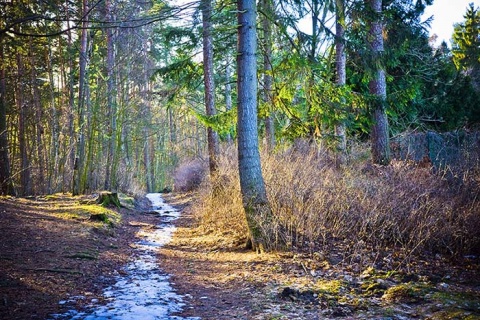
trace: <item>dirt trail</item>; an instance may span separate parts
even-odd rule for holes
[[[92,301],[84,311],[70,310],[66,313],[53,315],[53,319],[83,319],[88,320],[99,319],[139,319],[186,320],[198,320],[198,318],[185,318],[171,315],[181,312],[184,305],[182,296],[175,293],[169,281],[169,276],[159,269],[156,254],[159,249],[170,241],[175,227],[170,223],[179,217],[179,212],[164,202],[160,194],[152,193],[145,196],[151,203],[150,213],[159,219],[155,227],[138,233],[139,240],[134,243],[136,257],[123,269],[124,274],[115,277],[115,284],[105,289],[103,295],[106,305],[100,304],[98,300]],[[73,303],[75,299],[61,302],[64,303]],[[76,300],[85,298],[80,295]]]
[[[96,207],[81,205],[91,197],[74,197],[58,195],[33,199],[0,198],[0,315],[0,319],[52,319],[55,313],[69,318],[164,319],[190,319],[215,320],[238,319],[252,320],[295,319],[480,319],[480,265],[478,257],[470,257],[462,261],[452,261],[440,256],[427,260],[412,260],[409,271],[376,269],[368,266],[353,268],[351,262],[341,259],[341,252],[281,253],[258,255],[244,249],[243,244],[229,236],[205,232],[198,224],[198,219],[189,212],[190,195],[171,194],[165,196],[166,202],[184,212],[174,223],[176,227],[172,240],[166,245],[164,236],[148,238],[172,223],[176,215],[168,206],[161,204],[156,207],[164,207],[163,215],[145,213],[150,211],[145,201],[142,210],[122,209],[108,212],[109,223],[90,221],[89,216]],[[138,316],[118,311],[133,310]],[[157,294],[167,291],[166,298]],[[112,315],[109,311],[118,310]]]
[[[181,310],[182,298],[174,292],[165,273],[159,269],[155,251],[170,238],[173,228],[170,222],[178,213],[168,206],[152,215],[152,209],[144,204],[142,210],[124,209],[112,210],[93,205],[95,197],[73,197],[66,195],[59,194],[50,196],[28,199],[0,197],[0,284],[0,319],[98,318],[133,319],[183,319],[169,315]],[[107,214],[108,222],[93,221],[90,217],[99,210]],[[110,313],[114,308],[116,313]]]

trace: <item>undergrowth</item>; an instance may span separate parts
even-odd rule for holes
[[[277,238],[285,240],[288,245],[287,250],[327,250],[342,242],[345,256],[357,260],[366,251],[374,252],[383,249],[394,248],[408,256],[429,253],[443,253],[452,255],[477,254],[480,247],[480,174],[478,163],[452,178],[435,171],[430,167],[420,166],[412,162],[394,160],[388,167],[373,165],[360,153],[345,168],[337,169],[328,152],[315,147],[297,149],[291,148],[271,153],[262,152],[262,168],[269,199],[275,219],[267,224],[259,220],[260,227],[266,231],[276,232]],[[200,190],[199,199],[193,209],[200,219],[200,226],[206,232],[212,232],[243,240],[248,232],[241,200],[235,150],[231,148],[224,151],[220,159],[219,172],[215,179],[207,179]]]

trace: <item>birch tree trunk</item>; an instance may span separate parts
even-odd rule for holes
[[[255,0],[238,0],[237,5],[238,11],[237,80],[238,102],[237,109],[238,121],[237,125],[238,135],[238,164],[243,206],[245,210],[251,244],[252,248],[258,252],[262,252],[271,248],[274,240],[271,235],[266,232],[264,223],[268,226],[272,215],[267,196],[262,174],[258,144],[257,111],[257,75],[256,52],[257,47],[256,28],[256,5]]]
[[[212,116],[216,114],[215,103],[215,90],[213,62],[213,58],[212,27],[211,19],[212,15],[212,5],[211,0],[201,0],[202,11],[203,33],[203,60],[204,78],[205,94],[204,96],[206,112],[206,116]],[[207,127],[207,139],[209,159],[209,163],[210,175],[213,176],[218,169],[219,143],[219,138],[217,133],[211,127]]]
[[[381,21],[382,11],[382,0],[366,0],[365,2],[371,11],[373,16],[370,27],[369,43],[372,55],[372,59],[373,63],[372,68],[373,77],[369,84],[369,88],[370,94],[374,97],[373,116],[373,125],[371,134],[372,152],[372,159],[375,164],[388,165],[390,161],[389,132],[387,115],[386,114],[386,79],[384,67],[382,61],[382,56],[384,51],[383,34],[383,26]]]

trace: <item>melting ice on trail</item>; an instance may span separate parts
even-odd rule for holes
[[[114,285],[106,289],[103,294],[108,303],[102,306],[91,304],[86,312],[79,312],[75,310],[71,310],[65,314],[53,315],[53,319],[85,319],[89,320],[96,319],[136,319],[189,320],[200,319],[171,316],[172,313],[180,312],[184,304],[181,296],[175,293],[168,280],[169,276],[158,269],[156,259],[156,250],[170,241],[173,232],[176,228],[168,223],[179,217],[179,212],[163,201],[160,193],[146,194],[154,210],[159,213],[163,223],[156,229],[152,231],[145,231],[141,233],[143,239],[136,243],[136,248],[140,253],[137,259],[126,266],[126,275],[117,277]]]

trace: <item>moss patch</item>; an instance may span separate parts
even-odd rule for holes
[[[410,283],[406,283],[393,286],[387,289],[386,290],[382,297],[382,299],[389,302],[412,303],[418,302],[424,299],[425,295],[430,292],[432,288],[426,284],[409,282]]]

